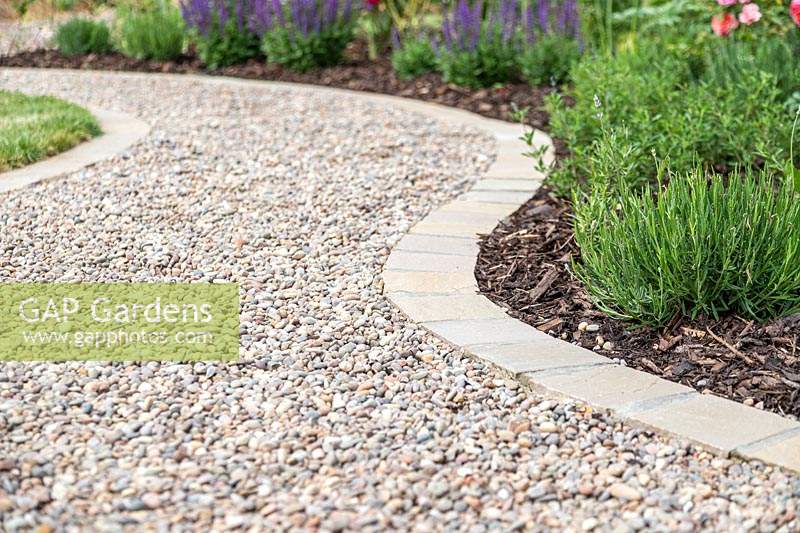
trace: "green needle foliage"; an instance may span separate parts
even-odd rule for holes
[[[25,165],[66,150],[81,142],[99,134],[100,128],[95,118],[86,110],[76,105],[48,96],[28,96],[16,92],[0,91],[0,172]]]
[[[718,175],[707,176],[702,170],[697,169],[687,175],[670,175],[669,184],[652,194],[629,189],[611,193],[612,188],[597,187],[584,198],[575,197],[575,239],[581,250],[581,259],[575,263],[575,270],[600,308],[612,316],[645,325],[663,326],[677,313],[694,318],[700,315],[718,316],[728,311],[763,320],[800,311],[800,195],[791,180],[775,180],[764,172],[757,175],[750,171],[726,179]]]
[[[186,33],[184,22],[180,12],[176,6],[165,0],[158,0],[143,8],[137,8],[123,5],[116,10],[118,47],[123,54],[139,59],[151,59],[161,61],[171,60],[177,57],[183,52]]]
[[[58,27],[55,37],[55,42],[58,50],[67,55],[102,54],[111,52],[112,48],[109,28],[104,22],[83,18],[73,18]]]

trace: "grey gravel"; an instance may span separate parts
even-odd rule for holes
[[[88,104],[137,114],[154,125],[148,137],[129,152],[46,185],[6,194],[0,203],[0,281],[230,280],[243,284],[241,360],[235,363],[0,364],[0,530],[195,531],[316,529],[330,531],[364,529],[497,531],[535,529],[602,531],[670,530],[787,531],[799,529],[800,478],[774,468],[717,457],[682,442],[658,437],[577,404],[532,395],[480,363],[469,360],[403,318],[381,295],[381,268],[393,243],[429,210],[468,187],[488,165],[494,145],[481,134],[353,100],[267,86],[243,88],[189,80],[134,77],[116,74],[2,71],[0,87],[50,93]]]

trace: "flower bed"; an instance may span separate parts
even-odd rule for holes
[[[197,57],[209,71],[254,61],[302,72],[345,63],[347,47],[358,40],[367,42],[370,61],[389,56],[399,77],[407,79],[438,71],[446,81],[469,89],[526,81],[534,85],[556,85],[566,80],[570,66],[579,58],[585,47],[581,34],[580,13],[576,0],[538,0],[522,3],[517,0],[459,0],[453,4],[423,0],[181,0],[180,9],[166,0],[147,0],[139,4],[122,3],[115,10],[113,23],[78,16],[58,26],[54,42],[57,49],[67,56],[104,55],[116,52],[133,59],[180,60],[184,52]]]
[[[800,352],[796,349],[800,338],[800,317],[779,318],[762,323],[734,315],[727,315],[716,320],[708,317],[693,320],[677,319],[663,328],[640,327],[632,329],[629,323],[612,318],[595,306],[585,287],[571,272],[571,260],[579,258],[580,251],[575,243],[571,219],[573,212],[569,202],[545,188],[482,241],[475,273],[481,292],[508,310],[511,315],[553,336],[621,361],[631,367],[707,392],[779,413],[800,417]]]
[[[546,125],[546,113],[541,109],[542,97],[567,79],[569,67],[579,57],[584,45],[580,33],[578,4],[573,0],[538,0],[523,5],[516,0],[493,2],[460,0],[452,5],[435,5],[427,1],[373,0],[292,0],[284,3],[271,0],[184,0],[179,9],[164,0],[150,0],[145,10],[127,4],[117,8],[113,24],[78,17],[58,27],[55,50],[39,50],[0,58],[0,65],[172,72],[201,72],[251,78],[310,83],[407,96],[458,106],[495,118],[509,119],[513,105],[532,108],[529,124],[541,128]]]
[[[794,59],[800,48],[797,25],[800,0],[787,5],[719,0],[677,13],[672,24],[663,24],[663,10],[637,21],[645,28],[572,69],[571,106],[555,94],[550,98],[551,134],[565,142],[568,152],[552,169],[548,187],[484,240],[476,271],[482,291],[523,320],[558,337],[621,360],[634,367],[712,393],[785,414],[800,416],[800,361],[795,350],[800,329],[800,234],[800,173],[794,147],[800,95],[800,73]]]

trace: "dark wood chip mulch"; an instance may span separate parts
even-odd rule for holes
[[[541,108],[544,96],[556,89],[547,87],[532,87],[524,83],[509,84],[496,88],[472,90],[445,83],[439,74],[432,73],[410,81],[397,78],[387,57],[372,62],[366,58],[362,47],[356,46],[348,54],[347,64],[304,73],[293,72],[276,65],[267,65],[264,61],[252,60],[245,64],[228,67],[211,72],[206,71],[196,56],[187,55],[174,61],[164,62],[135,60],[119,54],[74,56],[66,56],[54,50],[41,50],[0,57],[0,67],[29,67],[151,72],[209,74],[264,80],[304,83],[395,95],[434,102],[471,111],[490,118],[509,120],[513,102],[520,108],[530,108],[527,120],[534,127],[544,129],[548,123],[548,115]]]
[[[647,328],[632,329],[630,325],[608,317],[594,307],[583,286],[571,273],[571,260],[579,253],[573,239],[570,204],[544,188],[482,241],[475,273],[481,290],[489,298],[508,309],[511,315],[556,337],[596,350],[599,341],[613,343],[613,349],[598,351],[609,357],[622,359],[630,366],[694,388],[779,413],[800,416],[800,353],[797,348],[800,331],[800,315],[763,324],[736,316],[727,316],[719,320],[703,319],[692,322],[678,319],[662,330]],[[601,326],[598,332],[580,332],[578,326],[583,321]]]

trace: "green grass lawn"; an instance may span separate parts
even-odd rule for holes
[[[20,93],[0,90],[0,172],[23,166],[64,151],[101,133],[99,125],[94,117],[86,110],[76,105],[48,96],[28,96]]]

